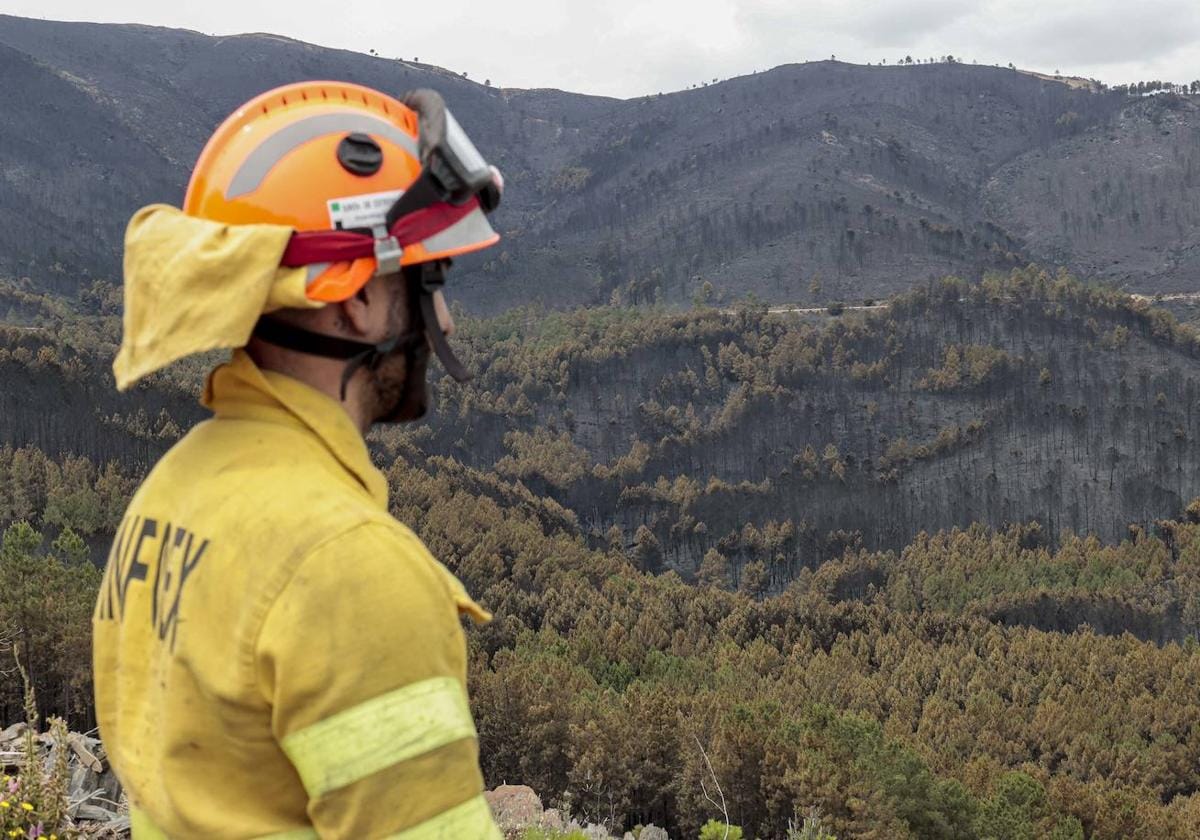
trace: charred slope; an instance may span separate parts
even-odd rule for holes
[[[767,553],[778,560],[770,573],[777,584],[860,541],[870,548],[900,548],[919,532],[982,522],[994,527],[1036,519],[1051,536],[1065,530],[1119,540],[1129,524],[1176,514],[1200,491],[1195,441],[1200,438],[1200,342],[1166,315],[1111,292],[1029,271],[973,287],[945,282],[894,300],[888,309],[822,324],[753,309],[727,315],[714,311],[636,319],[610,312],[577,314],[556,325],[516,316],[488,327],[474,365],[484,371],[477,386],[464,391],[442,383],[440,417],[414,439],[425,452],[443,453],[522,482],[573,510],[599,540],[615,525],[625,540],[645,543],[647,561],[694,574],[708,550],[716,547],[732,563]]]
[[[569,183],[575,193],[557,198],[558,211],[535,230],[526,263],[534,277],[551,270],[561,276],[590,279],[594,302],[688,301],[710,280],[718,292],[734,298],[750,290],[765,300],[831,300],[890,294],[927,277],[1010,265],[1030,256],[1022,241],[985,212],[979,193],[995,169],[1036,149],[1051,147],[1069,133],[1107,124],[1123,105],[1120,97],[1087,93],[1011,71],[953,65],[875,68],[822,62],[784,67],[707,88],[629,102],[598,136]],[[1080,117],[1068,130],[1059,120],[1068,111]],[[575,283],[558,287],[560,296],[576,291]]]
[[[189,427],[202,418],[203,412],[195,399],[201,363],[191,362],[150,378],[123,395],[116,392],[110,368],[120,336],[120,322],[113,311],[118,299],[112,289],[84,296],[83,306],[104,311],[102,315],[82,315],[61,299],[0,281],[0,442],[7,446],[34,446],[56,459],[65,456],[83,457],[98,465],[116,461],[130,474],[140,475]]]
[[[1050,147],[1020,157],[997,169],[982,191],[989,217],[1004,221],[1008,230],[1044,260],[1071,265],[1084,274],[1137,289],[1143,278],[1154,277],[1154,292],[1195,292],[1200,263],[1200,125],[1195,98],[1167,97],[1153,97],[1128,105],[1107,126],[1079,133]]]
[[[45,289],[70,295],[94,276],[115,277],[119,266],[121,238],[130,209],[182,189],[182,170],[145,139],[128,130],[105,93],[88,82],[51,67],[0,42],[0,76],[5,82],[5,116],[0,122],[0,276],[34,275]]]
[[[585,310],[565,315],[529,310],[465,324],[461,346],[478,379],[466,388],[439,380],[436,415],[427,424],[382,432],[375,441],[381,464],[451,459],[495,483],[481,492],[546,497],[595,541],[632,547],[643,566],[699,574],[706,554],[715,548],[737,580],[743,564],[768,557],[770,581],[778,585],[852,546],[898,550],[918,533],[981,522],[993,527],[1036,520],[1052,539],[1064,530],[1120,540],[1129,525],[1176,515],[1200,492],[1200,410],[1200,340],[1166,313],[1114,292],[1028,269],[971,286],[951,280],[891,300],[886,308],[834,318],[745,308],[731,313],[705,308],[682,314],[628,309]],[[205,363],[167,370],[127,395],[114,393],[108,369],[119,327],[112,315],[80,316],[50,297],[8,288],[0,297],[10,325],[0,335],[0,440],[35,445],[51,455],[82,455],[97,463],[118,459],[135,474],[204,414],[193,399]],[[89,305],[112,307],[109,297]]]
[[[222,37],[148,27],[44,22],[0,16],[0,70],[11,80],[0,149],[0,275],[32,276],[44,287],[64,291],[89,275],[116,279],[123,222],[140,203],[180,200],[189,167],[217,122],[245,99],[270,86],[300,79],[346,78],[391,91],[437,86],[475,134],[483,151],[506,169],[512,189],[496,222],[507,238],[499,249],[461,261],[462,300],[482,313],[536,300],[553,307],[600,303],[688,302],[711,282],[714,297],[810,302],[885,296],[933,275],[968,274],[1035,261],[1067,265],[1142,291],[1177,290],[1193,274],[1200,244],[1199,133],[1195,97],[1158,96],[1145,99],[1075,87],[1011,70],[958,64],[868,68],[830,61],[793,65],[699,89],[622,101],[542,90],[498,90],[435,67],[327,49],[269,35]]]

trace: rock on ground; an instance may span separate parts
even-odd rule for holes
[[[543,809],[541,800],[530,787],[522,785],[502,785],[493,790],[486,791],[484,795],[501,830],[509,840],[519,837],[525,829],[533,827],[565,833],[580,831],[587,840],[614,840],[606,827],[594,824],[582,825],[556,809]],[[642,836],[648,840],[659,840],[659,835],[653,834],[647,835],[644,829]]]
[[[501,785],[494,790],[485,792],[484,796],[488,803],[499,827],[506,834],[522,830],[528,827],[540,825],[544,813],[541,800],[530,787],[522,785]]]

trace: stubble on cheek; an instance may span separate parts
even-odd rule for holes
[[[429,397],[426,381],[430,350],[426,342],[422,341],[416,349],[407,353],[397,352],[383,359],[372,373],[376,405],[372,414],[377,422],[393,422],[414,419],[424,415],[428,407]],[[407,315],[409,301],[406,289],[400,288],[392,310],[390,329],[394,335],[404,334],[411,328]]]

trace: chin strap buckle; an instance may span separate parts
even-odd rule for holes
[[[395,237],[389,234],[385,228],[381,226],[375,228],[374,254],[377,264],[376,275],[385,275],[397,273],[401,268],[401,260],[404,250]]]

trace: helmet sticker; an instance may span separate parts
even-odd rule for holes
[[[402,194],[403,189],[330,199],[327,203],[331,229],[346,230],[358,228],[373,228],[385,225],[387,212]]]

